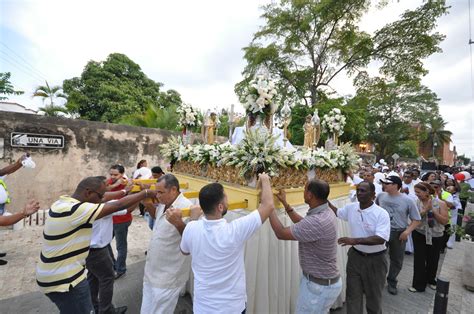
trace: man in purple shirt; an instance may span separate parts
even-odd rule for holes
[[[339,295],[342,289],[342,284],[337,266],[337,245],[336,216],[328,206],[328,198],[330,190],[328,183],[317,179],[313,179],[306,183],[304,193],[304,201],[310,208],[305,217],[300,216],[287,202],[285,193],[282,189],[277,196],[294,225],[290,227],[283,227],[274,210],[270,216],[270,223],[278,239],[299,241],[299,259],[303,273],[296,308],[296,313],[327,313]]]

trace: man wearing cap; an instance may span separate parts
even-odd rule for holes
[[[388,265],[386,255],[386,249],[385,242],[389,240],[390,234],[390,218],[386,210],[374,204],[375,192],[374,184],[369,182],[364,181],[359,184],[356,191],[358,203],[351,203],[338,210],[332,203],[328,202],[329,207],[335,212],[338,217],[348,222],[350,227],[351,237],[343,237],[338,239],[339,244],[352,246],[348,252],[348,257],[346,269],[346,292],[347,314],[356,314],[363,313],[363,295],[365,294],[366,308],[368,313],[382,313],[382,291],[385,283]]]
[[[397,276],[402,268],[406,244],[407,239],[411,233],[421,222],[421,217],[413,199],[403,193],[399,193],[402,186],[402,180],[397,175],[391,175],[386,178],[381,180],[384,190],[385,191],[377,195],[376,204],[385,209],[389,213],[391,226],[390,237],[388,243],[388,253],[390,261],[389,269],[387,277],[387,289],[390,294],[397,295]],[[407,223],[410,218],[410,224]]]

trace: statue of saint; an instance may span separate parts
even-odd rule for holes
[[[206,144],[213,144],[215,141],[215,134],[217,127],[217,116],[215,112],[211,112],[210,114],[206,115],[205,121],[203,125],[202,132],[203,142]]]
[[[315,133],[314,126],[312,121],[312,117],[311,115],[307,115],[305,119],[305,122],[303,126],[304,132],[304,142],[303,146],[309,148],[313,148],[314,138]]]
[[[314,135],[313,139],[314,141],[313,143],[314,147],[312,148],[316,148],[320,138],[321,132],[320,120],[317,109],[316,108],[312,118],[312,122],[314,130]]]

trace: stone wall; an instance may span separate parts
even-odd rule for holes
[[[149,167],[159,165],[166,168],[166,161],[160,156],[159,145],[165,142],[169,136],[177,133],[164,130],[137,127],[55,117],[46,117],[37,115],[0,111],[0,169],[17,160],[24,152],[29,152],[36,165],[36,169],[27,169],[23,168],[8,176],[6,180],[13,202],[6,207],[11,212],[15,212],[24,207],[27,199],[32,198],[39,200],[42,209],[47,208],[62,194],[71,194],[81,179],[88,176],[97,175],[107,175],[110,165],[118,163],[124,165],[128,176],[136,169],[137,162],[142,159],[147,159]],[[58,149],[32,148],[25,149],[11,146],[11,132],[20,132],[42,134],[61,135],[65,138],[64,148]]]

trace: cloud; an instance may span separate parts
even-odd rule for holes
[[[50,84],[61,84],[63,80],[80,75],[87,62],[91,60],[102,61],[112,52],[124,53],[141,66],[144,73],[154,80],[164,83],[164,89],[175,89],[182,94],[184,100],[204,108],[219,106],[225,107],[238,103],[233,90],[235,83],[241,80],[241,72],[245,65],[242,48],[248,45],[262,21],[259,17],[263,12],[258,8],[271,0],[239,0],[229,1],[209,0],[191,1],[137,0],[132,3],[124,0],[76,1],[42,0],[0,0],[0,20],[1,42],[5,43],[33,66],[34,70],[24,65],[21,71],[4,60],[20,60],[17,56],[0,54],[1,71],[11,71],[14,85],[26,91],[28,95],[11,99],[36,108],[42,104],[29,96],[36,85],[43,84],[46,78]],[[437,31],[446,35],[446,39],[441,45],[443,53],[433,55],[424,62],[430,72],[422,81],[441,97],[440,110],[453,134],[454,143],[460,152],[474,157],[473,138],[473,113],[471,108],[474,101],[471,86],[467,4],[461,1],[447,1],[452,7],[450,13],[439,20]],[[384,10],[371,10],[361,23],[361,29],[371,32],[396,19],[407,9],[412,9],[421,4],[421,0],[391,1]],[[332,83],[340,95],[353,93],[351,81],[341,75]],[[243,110],[239,105],[236,110]],[[0,47],[0,52],[6,50]]]

